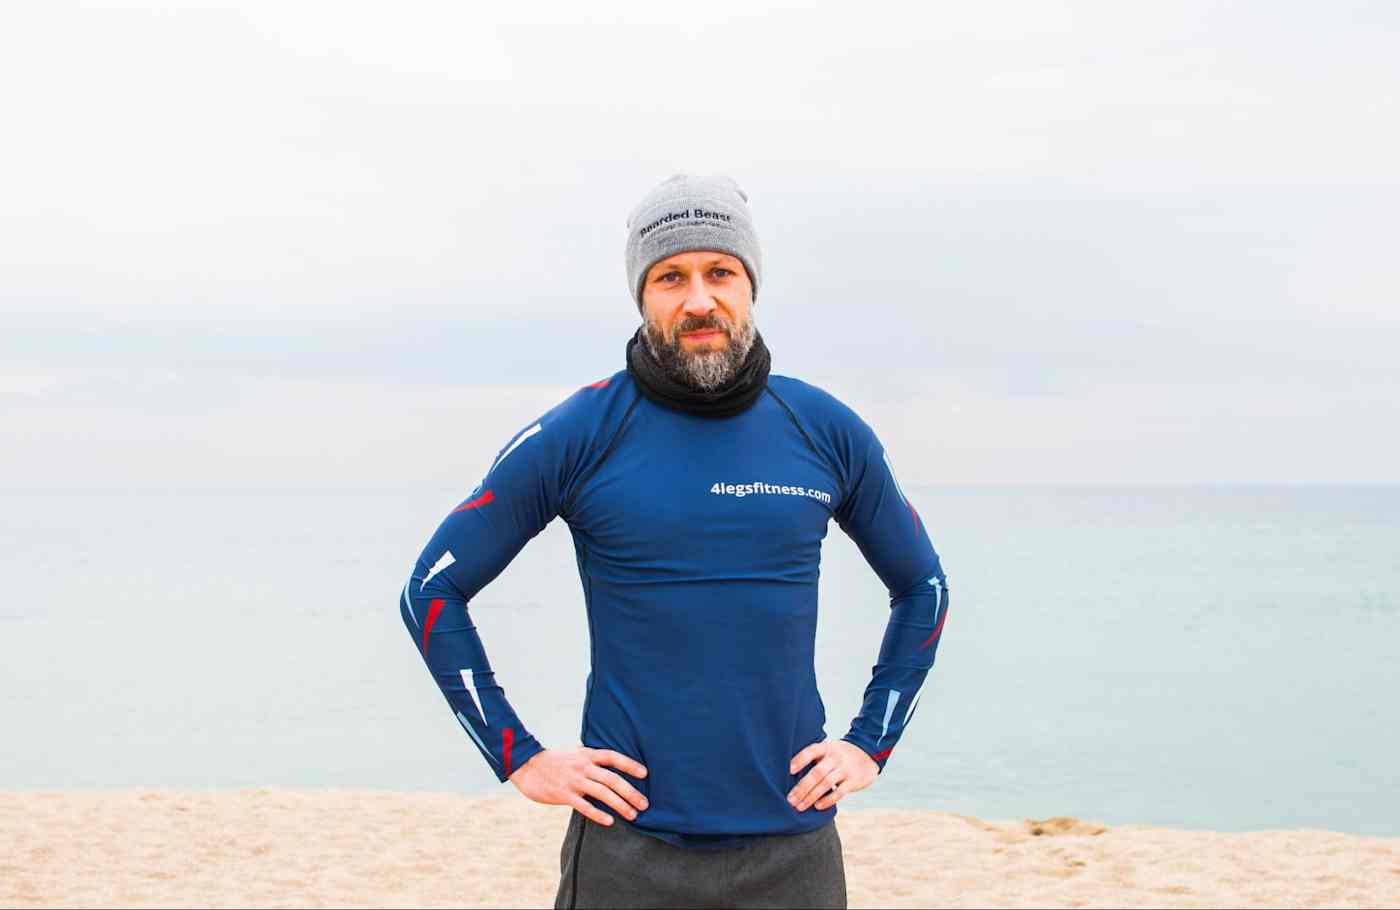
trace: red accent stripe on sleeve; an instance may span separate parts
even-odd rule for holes
[[[467,501],[453,510],[451,514],[455,514],[462,511],[473,509],[491,502],[494,500],[494,495],[492,490],[488,489],[476,497]]]
[[[939,637],[947,617],[949,608],[945,605],[942,615],[928,639],[919,646],[918,650],[922,650],[933,644]]]
[[[886,759],[891,753],[894,747],[894,745],[872,756],[874,760],[878,761]]]
[[[512,772],[512,752],[514,735],[512,727],[506,727],[503,731],[503,758],[505,775],[509,777]]]
[[[430,603],[430,607],[423,626],[422,639],[422,652],[426,658],[429,641],[430,632],[441,612],[445,603],[445,599],[433,599]]]
[[[610,377],[588,384],[586,388],[594,389],[599,388],[603,388],[609,385],[610,381]]]

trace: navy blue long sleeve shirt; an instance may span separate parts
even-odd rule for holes
[[[457,719],[502,782],[542,748],[507,700],[471,618],[468,603],[557,515],[571,529],[588,619],[591,652],[580,743],[621,752],[648,767],[645,779],[621,774],[650,801],[631,826],[684,848],[733,846],[764,835],[801,833],[823,825],[837,809],[797,811],[785,798],[809,768],[788,771],[792,755],[824,737],[825,713],[814,668],[820,548],[831,518],[852,538],[890,593],[890,616],[861,708],[843,739],[866,751],[882,770],[911,718],[937,649],[948,607],[947,580],[920,516],[898,485],[889,459],[871,428],[833,395],[796,379],[771,374],[764,394],[743,413],[719,419],[680,412],[644,399],[626,370],[584,387],[517,433],[501,450],[479,486],[446,516],[420,556],[399,598],[402,618]],[[598,808],[615,815],[608,805],[586,795]]]

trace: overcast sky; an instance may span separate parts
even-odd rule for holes
[[[1390,3],[1000,2],[945,4],[566,3],[532,4],[397,3],[376,8],[284,1],[229,4],[8,4],[0,22],[0,319],[0,486],[57,488],[387,486],[419,481],[472,488],[508,436],[579,386],[616,371],[637,317],[623,280],[624,216],[648,188],[676,171],[732,174],[749,193],[766,260],[756,315],[779,372],[816,382],[851,404],[874,426],[910,483],[1400,482],[1400,269],[1395,227],[1400,210],[1400,7]]]

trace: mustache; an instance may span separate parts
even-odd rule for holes
[[[673,323],[670,341],[675,344],[681,333],[704,330],[715,330],[722,331],[733,341],[733,325],[713,314],[703,317],[688,317],[674,324]]]

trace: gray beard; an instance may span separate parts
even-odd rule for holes
[[[707,319],[678,320],[672,327],[673,331],[669,338],[650,319],[645,322],[644,340],[651,355],[666,374],[683,385],[701,391],[708,392],[721,387],[732,380],[746,359],[755,340],[756,326],[752,316],[736,328],[724,320],[712,316]],[[700,328],[719,328],[728,335],[729,343],[724,350],[687,353],[680,346],[679,333]]]

